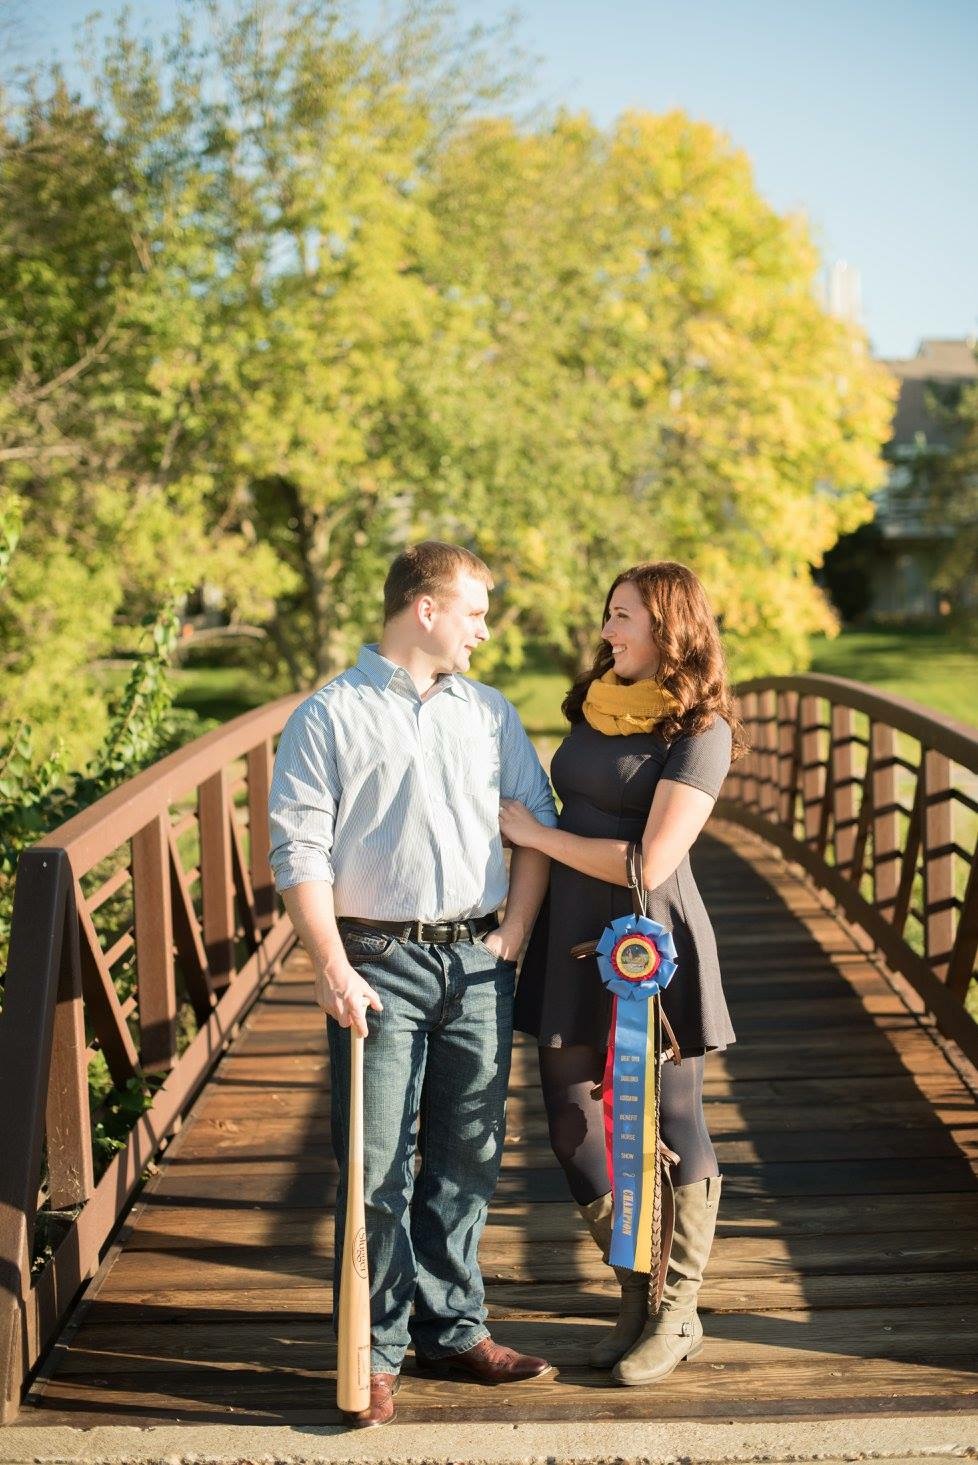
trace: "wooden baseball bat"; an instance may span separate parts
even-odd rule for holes
[[[338,1337],[337,1400],[340,1410],[351,1413],[367,1409],[370,1397],[370,1305],[364,1203],[363,1118],[363,1037],[351,1027],[349,1121],[345,1226],[341,1271]]]

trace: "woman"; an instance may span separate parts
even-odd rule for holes
[[[612,1195],[606,1160],[601,1088],[609,1037],[611,1002],[593,959],[572,959],[570,947],[596,938],[613,919],[633,911],[625,870],[628,844],[641,841],[644,883],[651,896],[650,915],[673,932],[679,967],[661,999],[684,1061],[661,1067],[661,1138],[680,1157],[675,1170],[675,1232],[662,1307],[653,1319],[647,1317],[648,1276],[616,1268],[622,1294],[618,1323],[590,1354],[593,1367],[611,1367],[619,1384],[644,1384],[662,1379],[702,1345],[696,1302],[713,1239],[721,1178],[702,1109],[703,1055],[735,1040],[722,990],[714,935],[689,865],[688,852],[711,811],[732,758],[744,750],[743,736],[733,713],[717,626],[702,587],[690,569],[673,562],[638,565],[616,578],[607,598],[601,643],[592,666],[572,687],[562,707],[573,727],[553,758],[552,777],[563,806],[557,829],[545,829],[521,804],[505,802],[500,815],[502,832],[513,844],[539,849],[553,860],[549,895],[528,945],[517,996],[516,1028],[536,1036],[551,1143],[590,1232],[607,1260],[612,1228]]]

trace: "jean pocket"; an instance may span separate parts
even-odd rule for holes
[[[517,963],[515,959],[507,959],[502,957],[493,951],[486,944],[483,935],[477,935],[474,940],[473,944],[483,949],[486,953],[498,966],[510,968],[515,970]]]
[[[376,960],[386,955],[395,944],[395,937],[379,932],[374,932],[349,928],[341,928],[341,936],[347,958],[353,966],[359,961]]]

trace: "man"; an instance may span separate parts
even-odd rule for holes
[[[392,1420],[399,1369],[410,1342],[420,1368],[498,1383],[538,1376],[550,1365],[494,1344],[488,1333],[477,1248],[498,1174],[504,1135],[516,963],[544,895],[549,862],[536,851],[514,850],[505,919],[496,918],[508,884],[498,823],[500,797],[520,800],[551,826],[557,819],[547,780],[512,705],[495,690],[464,678],[473,650],[486,640],[490,571],[480,559],[456,546],[426,541],[397,556],[384,584],[384,626],[380,644],[362,648],[357,664],[311,696],[292,714],[279,743],[271,792],[272,867],[294,927],[314,966],[317,999],[329,1017],[333,1144],[342,1177],[336,1201],[336,1258],[343,1253],[350,1026],[369,1038],[364,1050],[365,1201],[371,1284],[371,1390],[369,1407],[351,1421],[361,1427]]]

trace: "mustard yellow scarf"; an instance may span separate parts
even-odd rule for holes
[[[653,679],[645,679],[629,684],[622,683],[614,671],[610,670],[590,684],[582,709],[585,718],[589,725],[601,732],[610,735],[626,735],[650,731],[669,714],[681,710],[681,703]]]

